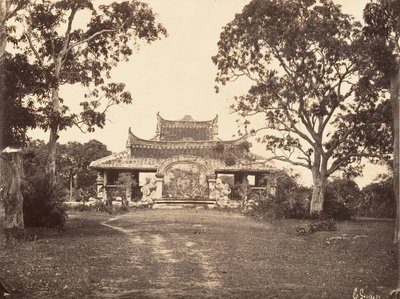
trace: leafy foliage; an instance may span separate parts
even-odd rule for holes
[[[26,29],[20,37],[16,32],[18,42],[16,46],[34,61],[36,65],[40,70],[51,96],[42,99],[38,111],[38,125],[46,130],[55,126],[61,130],[65,129],[75,124],[80,126],[84,125],[88,131],[93,131],[95,127],[103,127],[106,121],[105,114],[107,109],[112,106],[124,103],[129,104],[132,100],[130,93],[124,90],[124,83],[106,82],[110,77],[110,71],[121,61],[127,61],[141,40],[148,43],[155,41],[162,35],[166,35],[166,29],[160,24],[156,23],[155,16],[148,5],[139,1],[127,1],[96,7],[89,1],[60,0],[58,1],[44,1],[37,3],[29,3],[24,20],[20,19]],[[59,87],[66,84],[80,84],[89,88],[84,101],[80,103],[82,110],[79,114],[72,113],[69,109],[69,98],[63,105],[64,100],[58,96]],[[89,22],[80,28],[75,25],[78,18],[85,13],[91,15]]]
[[[98,173],[89,167],[91,162],[95,160],[111,154],[107,149],[107,146],[96,140],[91,140],[83,144],[76,142],[70,142],[66,144],[60,144],[57,156],[58,172],[63,184],[67,189],[72,180],[74,187],[74,200],[86,200],[90,197],[94,197],[96,194],[95,184]]]
[[[72,210],[82,212],[94,212],[92,211],[106,213],[112,215],[118,214],[122,214],[128,212],[129,212],[130,209],[128,205],[110,205],[106,203],[99,201],[92,205],[87,205],[83,203],[82,203],[71,208]]]
[[[298,176],[294,175],[290,175],[285,172],[281,172],[277,177],[277,187],[276,196],[269,195],[266,191],[261,194],[257,192],[248,193],[248,201],[254,202],[251,209],[246,209],[245,214],[262,218],[295,218],[299,219],[308,217],[309,213],[309,200],[311,193],[309,189],[298,184],[296,180]]]
[[[62,184],[59,183],[53,187],[49,183],[47,179],[44,175],[44,165],[46,158],[46,153],[44,141],[34,141],[30,147],[24,150],[24,169],[25,175],[22,186],[22,192],[24,200],[24,222],[26,227],[42,227],[62,228],[66,220],[66,210],[62,202],[65,197],[65,189]]]
[[[344,203],[332,200],[326,200],[324,204],[324,208],[323,213],[326,217],[331,218],[337,220],[350,220],[352,215],[352,212],[349,207],[344,204]]]
[[[353,206],[354,213],[358,216],[376,217],[391,218],[395,218],[396,212],[396,203],[393,185],[393,177],[387,177],[378,182],[374,182],[366,186],[362,189],[363,197],[354,203]]]
[[[363,196],[363,195],[358,186],[353,180],[347,179],[334,179],[333,181],[329,182],[326,188],[325,192],[325,196],[326,200],[324,206],[324,215],[329,218],[332,218],[338,220],[350,220],[353,213],[354,213],[352,208],[355,202],[359,201]]]
[[[369,147],[365,141],[366,135],[362,132],[376,132],[375,138],[390,136],[390,128],[377,117],[370,117],[371,111],[380,105],[381,98],[378,85],[360,72],[359,65],[367,65],[368,57],[363,50],[366,44],[361,34],[361,25],[353,21],[351,17],[341,12],[340,7],[329,1],[291,1],[253,0],[229,23],[225,26],[220,37],[218,53],[212,59],[218,68],[217,79],[217,92],[221,86],[244,76],[253,83],[247,94],[236,97],[232,107],[244,120],[245,128],[255,132],[263,130],[267,133],[259,139],[273,155],[275,159],[311,169],[314,180],[314,193],[311,205],[312,211],[322,209],[324,187],[329,176],[339,170],[347,170],[354,175],[359,173],[360,169],[351,165],[356,162],[360,162],[362,157],[381,157],[388,153],[380,147]],[[251,128],[251,118],[260,113],[265,117],[265,125],[261,128]]]
[[[312,233],[319,231],[335,231],[337,230],[337,226],[335,221],[331,218],[332,219],[313,221],[309,226],[309,232]]]
[[[62,194],[62,201],[66,196],[67,192],[70,187],[70,180],[73,180],[73,194],[75,200],[85,200],[96,195],[95,184],[97,176],[96,172],[88,166],[92,161],[111,154],[107,149],[107,146],[96,140],[91,140],[83,144],[76,142],[70,142],[66,144],[59,144],[59,150],[56,159],[58,165],[57,174],[57,182],[58,188],[63,190]],[[28,180],[40,174],[43,170],[47,156],[47,146],[43,141],[35,140],[25,150],[25,175]]]
[[[399,208],[400,198],[399,200],[400,180],[399,176],[400,170],[400,164],[399,160],[400,150],[400,63],[400,5],[399,1],[392,1],[381,0],[377,1],[372,1],[365,6],[364,13],[364,19],[366,23],[364,30],[365,38],[371,45],[367,50],[372,59],[372,71],[374,75],[381,79],[381,85],[382,89],[390,92],[390,100],[392,113],[393,127],[393,137],[394,135],[393,146],[394,157],[393,159],[394,179],[393,183],[395,200],[397,204],[395,235],[395,242],[400,242],[400,212]],[[399,288],[394,293],[399,295]]]
[[[35,176],[31,181],[25,182],[23,189],[24,205],[24,223],[26,227],[41,227],[62,228],[64,225],[67,218],[66,209],[61,201],[63,197],[60,189],[53,189],[43,175]]]
[[[26,134],[27,128],[36,128],[35,105],[35,98],[42,99],[47,96],[46,89],[43,82],[43,75],[38,67],[29,63],[25,56],[18,54],[13,56],[7,53],[1,61],[2,77],[4,81],[0,99],[0,149],[10,146],[23,146],[26,142]]]

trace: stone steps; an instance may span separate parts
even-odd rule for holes
[[[163,199],[155,200],[153,204],[153,208],[158,209],[156,208],[163,209],[187,208],[212,208],[216,207],[216,202],[215,200],[203,199],[187,199],[173,198],[169,198],[167,199]]]

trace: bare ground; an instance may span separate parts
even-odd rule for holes
[[[11,286],[13,293],[9,298],[352,298],[354,288],[362,288],[386,298],[390,288],[394,287],[396,279],[394,246],[392,242],[394,222],[364,221],[340,223],[338,232],[320,232],[303,237],[297,236],[294,227],[307,222],[294,220],[262,222],[233,213],[208,210],[142,210],[119,216],[113,219],[101,214],[81,213],[71,214],[66,233],[48,235],[35,241],[22,243],[12,248],[4,248],[0,253],[0,274]]]

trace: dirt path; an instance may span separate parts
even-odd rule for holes
[[[217,293],[222,296],[227,282],[225,277],[229,270],[223,259],[227,252],[216,252],[215,249],[224,244],[224,235],[229,234],[237,246],[250,239],[240,228],[244,225],[249,228],[255,229],[261,232],[269,230],[269,226],[264,223],[258,223],[243,216],[210,211],[176,210],[160,210],[129,214],[112,219],[102,224],[127,235],[132,247],[132,255],[129,267],[135,268],[135,277],[131,277],[135,282],[134,289],[128,290],[118,294],[105,290],[95,295],[110,298],[114,297],[123,298],[196,298],[215,297]]]
[[[308,221],[290,220],[259,221],[233,213],[210,210],[138,210],[110,220],[106,214],[88,213],[71,213],[65,231],[61,233],[48,232],[36,241],[22,243],[18,246],[0,249],[0,274],[12,287],[11,299],[40,298],[46,299],[61,298],[123,298],[127,299],[232,298],[296,298],[319,299],[352,298],[354,290],[364,288],[366,294],[378,294],[383,298],[390,298],[386,295],[396,283],[396,269],[395,247],[392,242],[393,223],[385,221],[359,221],[338,223],[338,230],[334,232],[320,232],[305,236],[297,236],[295,228],[301,225],[308,225]]]

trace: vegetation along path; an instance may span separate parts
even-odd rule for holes
[[[299,220],[259,221],[233,213],[210,210],[179,210],[141,210],[112,218],[92,213],[76,213],[71,216],[65,233],[23,244],[11,250],[7,249],[0,253],[0,268],[7,269],[2,275],[12,284],[21,286],[11,298],[23,298],[27,294],[35,298],[124,298],[351,298],[355,288],[362,288],[384,297],[395,284],[395,259],[392,239],[394,222],[361,221],[340,223],[337,232],[319,232],[305,236],[297,236],[295,226],[308,224]],[[19,271],[18,261],[26,264]],[[26,269],[27,262],[32,269]]]

